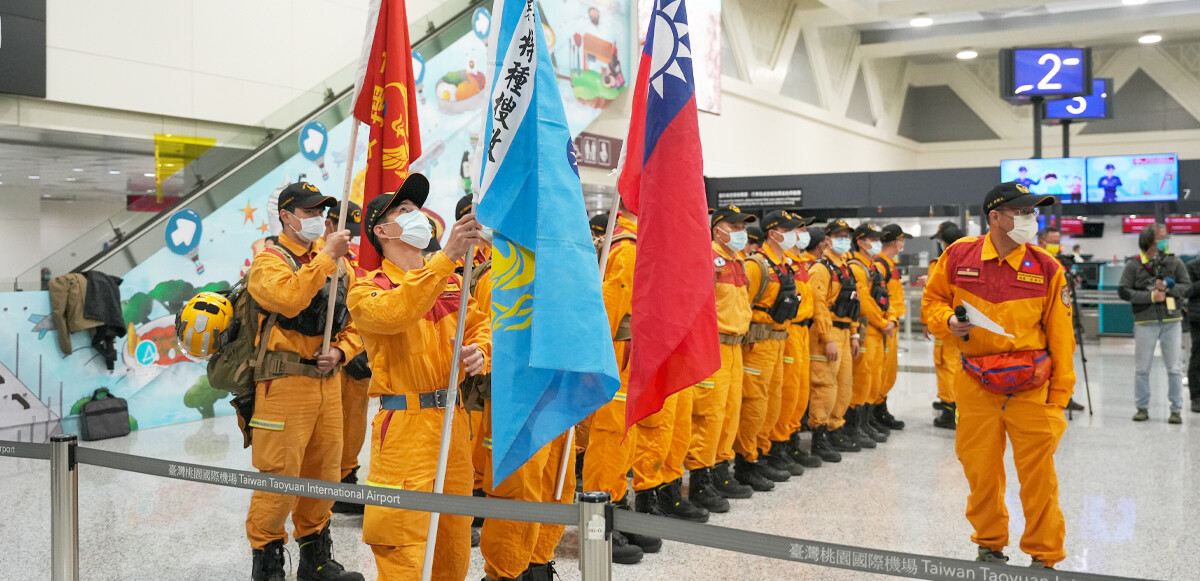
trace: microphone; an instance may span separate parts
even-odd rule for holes
[[[968,322],[967,314],[965,309],[962,305],[958,305],[955,309],[954,313],[956,318],[959,322]],[[969,341],[969,334],[962,336],[963,341]]]
[[[1166,287],[1169,290],[1173,289],[1177,283],[1173,277],[1165,277],[1163,280]]]

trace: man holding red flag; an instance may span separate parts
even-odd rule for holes
[[[362,206],[366,207],[377,195],[396,192],[409,173],[410,163],[421,155],[415,84],[405,4],[403,0],[372,0],[369,7],[367,32],[359,65],[355,90],[354,117],[369,126],[368,154]],[[381,258],[369,244],[360,248],[359,265],[369,272],[380,267]],[[352,139],[358,135],[356,125]]]
[[[656,0],[640,63],[627,148],[618,188],[626,206],[639,217],[638,259],[633,279],[629,380],[626,420],[627,428],[661,409],[668,396],[702,381],[721,367],[713,278],[714,274],[692,67],[684,0]]]

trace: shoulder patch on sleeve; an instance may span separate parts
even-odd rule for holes
[[[1061,292],[1061,296],[1060,297],[1062,302],[1067,308],[1071,308],[1070,293],[1070,288],[1064,287]]]

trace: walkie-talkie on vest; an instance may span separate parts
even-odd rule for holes
[[[968,322],[967,314],[965,308],[961,305],[960,305],[955,308],[954,312],[956,319],[960,322],[964,323]],[[969,341],[969,332],[961,337],[964,342]]]

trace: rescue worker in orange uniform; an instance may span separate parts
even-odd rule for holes
[[[818,456],[808,454],[802,447],[800,436],[803,419],[808,407],[811,387],[808,336],[808,330],[813,323],[814,301],[805,260],[802,255],[812,239],[807,228],[814,220],[791,212],[791,217],[801,223],[793,231],[796,235],[796,244],[785,252],[786,259],[790,261],[799,301],[797,314],[789,323],[789,335],[784,347],[782,363],[784,376],[781,394],[781,413],[770,436],[772,455],[786,455],[793,463],[803,467],[818,467],[823,463]]]
[[[613,400],[603,406],[592,415],[588,446],[584,455],[583,479],[585,490],[608,493],[616,507],[627,510],[631,508],[627,493],[629,484],[627,474],[633,463],[633,450],[638,431],[631,429],[627,438],[625,429],[626,399],[629,377],[630,318],[632,313],[632,296],[633,276],[636,257],[637,217],[624,208],[618,217],[603,278],[603,295],[612,333],[616,357],[620,371],[621,385]],[[613,530],[612,538],[612,559],[614,563],[634,564],[640,561],[645,553],[659,552],[662,545],[661,539]]]
[[[845,220],[830,221],[825,229],[827,240],[824,255],[809,269],[810,281],[815,299],[814,323],[810,330],[811,388],[809,410],[809,428],[814,431],[813,440],[816,448],[824,451],[823,460],[837,462],[829,452],[857,452],[861,450],[845,430],[845,413],[849,406],[852,393],[852,362],[859,354],[858,321],[860,307],[856,284],[845,260],[851,249],[853,230]]]
[[[343,422],[343,446],[340,466],[342,483],[357,484],[358,458],[365,440],[369,400],[367,392],[370,381],[370,370],[364,349],[343,365],[341,378]],[[355,237],[361,230],[361,207],[353,202],[347,202],[346,229]],[[333,513],[350,514],[363,514],[364,505],[350,502],[335,501],[331,509]],[[330,236],[336,231],[341,209],[339,204],[329,209],[325,219],[326,236]],[[357,244],[352,242],[345,257],[358,275]]]
[[[1075,377],[1073,363],[1075,344],[1070,296],[1061,264],[1053,256],[1030,243],[1037,231],[1037,207],[1053,204],[1053,197],[1031,194],[1027,187],[1013,181],[992,188],[982,202],[989,221],[989,235],[961,239],[947,250],[931,272],[923,298],[923,313],[932,333],[945,342],[952,342],[962,351],[964,371],[956,388],[958,422],[956,449],[970,487],[966,515],[975,530],[971,540],[978,545],[978,561],[1004,564],[1008,559],[1002,552],[1009,542],[1004,459],[1007,439],[1012,442],[1014,463],[1020,480],[1020,497],[1026,522],[1019,548],[1033,558],[1033,566],[1051,568],[1064,559],[1065,521],[1059,505],[1059,491],[1053,456],[1067,425],[1063,412],[1073,392]],[[999,334],[974,326],[972,309],[1001,327],[1006,334]]]
[[[899,224],[889,224],[883,227],[881,239],[882,252],[876,257],[873,265],[885,279],[890,301],[887,318],[897,325],[890,336],[886,340],[884,346],[884,363],[881,383],[871,404],[871,418],[879,426],[887,430],[902,430],[905,426],[904,422],[896,419],[887,408],[887,398],[898,377],[898,346],[899,324],[907,312],[907,304],[904,287],[898,267],[898,255],[903,251],[906,240],[913,237],[903,232]]]
[[[443,249],[427,260],[421,254],[432,238],[432,227],[420,209],[429,194],[429,182],[422,174],[410,174],[395,194],[380,195],[368,202],[364,215],[364,236],[383,257],[381,268],[366,274],[349,292],[348,304],[366,348],[373,372],[369,395],[380,398],[380,408],[372,422],[371,463],[367,485],[388,489],[432,492],[437,468],[460,300],[461,279],[453,274],[457,263],[479,239],[479,226],[471,213],[455,223]],[[416,579],[423,568],[429,513],[368,505],[363,519],[363,540],[374,551],[379,580]],[[470,517],[446,514],[440,516],[432,579],[461,581],[467,574],[470,558]],[[444,485],[445,494],[471,495],[473,475],[467,417],[460,409],[453,419]],[[489,321],[473,300],[469,300],[458,383],[466,376],[488,372],[491,346]]]
[[[939,412],[933,423],[935,427],[954,430],[957,425],[954,390],[958,382],[958,376],[963,373],[961,356],[954,342],[946,342],[939,338],[934,337],[933,357],[937,379],[937,398],[932,407]],[[940,257],[930,261],[929,272],[933,270],[937,262],[948,247],[964,236],[960,228],[953,221],[944,221],[939,225],[938,229],[930,238],[936,241]],[[925,326],[925,333],[929,338],[929,326],[922,311],[921,323]]]
[[[734,442],[736,479],[758,491],[772,491],[775,482],[789,481],[791,475],[803,474],[803,469],[784,454],[761,458],[772,450],[770,436],[779,418],[784,377],[783,352],[788,336],[788,327],[798,310],[798,300],[795,293],[794,275],[784,253],[795,245],[798,236],[793,230],[802,224],[783,211],[772,211],[765,215],[761,225],[766,233],[766,241],[760,249],[746,258],[746,269],[753,312],[744,350],[742,406],[738,432]]]
[[[333,333],[328,353],[321,353],[328,306],[328,278],[337,275],[337,294],[343,297],[356,276],[345,257],[351,234],[345,230],[322,237],[325,232],[324,210],[337,202],[306,182],[290,184],[278,195],[279,218],[284,228],[277,242],[255,255],[248,274],[247,290],[263,310],[273,314],[260,319],[259,338],[268,342],[264,362],[255,375],[255,400],[251,426],[253,465],[266,474],[339,481],[343,450],[342,399],[339,365],[361,351],[361,341],[348,319],[344,298],[336,303]],[[254,491],[246,521],[246,532],[253,550],[253,580],[258,581],[282,581],[284,577],[283,546],[287,540],[285,524],[290,514],[301,555],[296,578],[303,580],[362,581],[363,576],[345,570],[331,555],[332,541],[329,526],[333,501]]]
[[[763,242],[765,235],[761,227],[754,225],[747,226],[747,245],[740,253],[743,258],[759,250]]]
[[[862,336],[860,354],[853,362],[852,373],[852,398],[846,414],[847,430],[856,443],[865,448],[875,448],[877,443],[887,442],[887,434],[878,430],[869,420],[871,416],[869,404],[877,394],[882,379],[885,337],[890,337],[897,325],[887,316],[890,300],[884,279],[872,265],[874,259],[882,250],[881,231],[870,224],[864,222],[855,230],[853,238],[854,249],[848,260],[848,265],[854,277],[861,308],[859,332]]]
[[[718,449],[726,424],[735,429],[737,420],[729,421],[729,417],[737,418],[740,414],[743,366],[741,346],[751,321],[750,300],[743,260],[737,256],[747,243],[746,226],[758,220],[754,215],[742,213],[733,205],[717,209],[712,216],[713,257],[716,300],[722,367],[710,377],[694,387],[690,441],[685,463],[689,472],[689,500],[711,512],[722,513],[730,511],[729,498],[748,498],[752,492],[751,488],[739,485],[734,487],[726,465],[720,478],[715,474]]]

